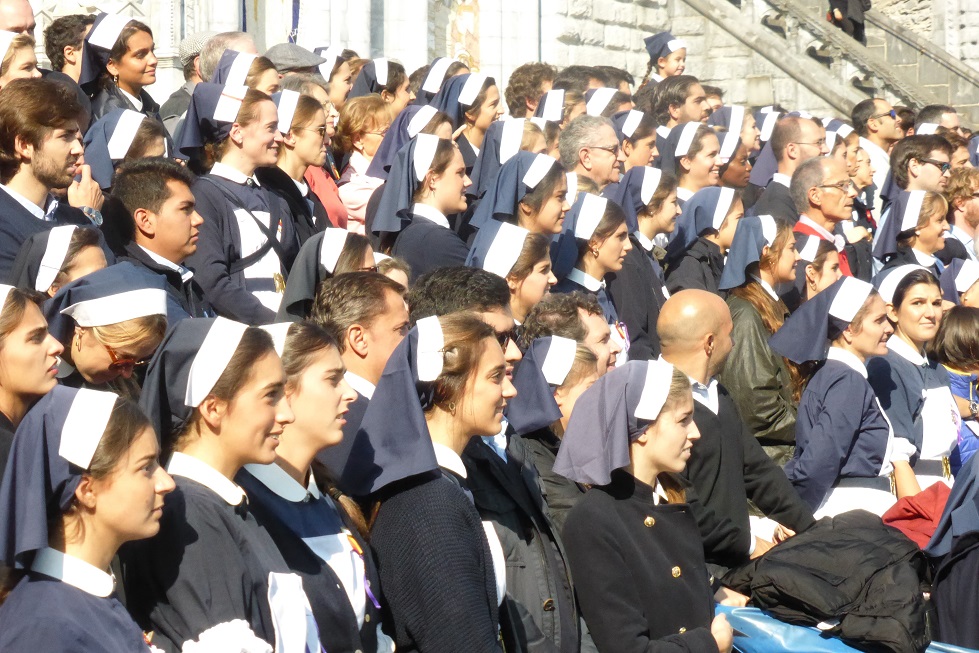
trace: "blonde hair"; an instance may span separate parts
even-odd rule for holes
[[[167,324],[166,316],[155,314],[135,318],[114,324],[90,327],[91,333],[99,343],[113,349],[139,347],[151,343],[155,346],[159,345],[165,335]]]
[[[576,347],[574,359],[571,368],[564,380],[557,389],[569,388],[577,385],[584,381],[590,374],[597,374],[597,367],[598,359],[594,352],[586,345],[578,343]],[[564,429],[559,419],[551,425],[551,430],[559,437],[563,437]]]
[[[379,94],[370,94],[348,100],[341,109],[336,137],[336,141],[340,149],[348,153],[354,151],[354,143],[366,133],[373,131],[379,131],[390,126],[393,119],[389,103],[384,101]]]
[[[36,44],[34,38],[28,35],[20,34],[13,38],[0,64],[0,76],[5,75],[8,73],[14,58],[20,50],[27,48],[34,49]]]

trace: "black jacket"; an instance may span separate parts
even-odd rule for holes
[[[793,226],[798,222],[800,215],[792,199],[789,188],[778,182],[773,180],[752,208],[752,215],[770,215],[777,220]]]
[[[687,289],[702,289],[723,296],[718,287],[724,264],[724,257],[717,245],[701,236],[678,260],[670,264],[666,272],[666,287],[671,294]]]
[[[141,91],[139,98],[142,102],[142,109],[138,109],[123,93],[115,84],[110,84],[96,93],[92,99],[92,122],[96,121],[112,110],[119,108],[137,111],[163,124],[160,114],[160,107],[153,99],[145,89]]]
[[[562,532],[569,512],[584,494],[584,490],[580,485],[553,471],[553,467],[561,441],[548,427],[529,433],[511,439],[508,451],[513,455],[536,469],[540,493],[544,500],[551,520],[558,532]]]
[[[856,243],[846,243],[844,248],[851,271],[854,277],[870,282],[873,276],[872,240],[863,240]],[[854,199],[853,212],[857,217],[855,226],[866,228],[873,235],[875,228],[868,216],[872,217],[872,213],[859,197]],[[841,222],[834,231],[838,234],[845,236]]]
[[[468,254],[468,249],[462,239],[453,231],[421,217],[415,216],[412,221],[398,234],[390,255],[403,259],[409,265],[411,272],[410,282],[414,283],[420,276],[440,267],[456,267],[464,265]]]
[[[78,209],[70,206],[67,201],[60,201],[54,213],[55,221],[47,221],[39,219],[4,190],[0,188],[0,262],[0,283],[10,283],[13,264],[24,242],[32,235],[49,230],[55,226],[72,224],[82,226],[92,226],[92,222]]]
[[[120,262],[127,261],[137,266],[146,268],[155,273],[164,276],[167,281],[167,292],[170,298],[174,301],[191,317],[206,317],[213,316],[213,312],[204,298],[202,289],[193,277],[187,281],[183,280],[180,273],[173,269],[160,264],[155,261],[141,248],[134,242],[129,242],[125,248],[125,254],[118,259]]]
[[[714,612],[714,600],[696,524],[686,504],[653,504],[653,489],[622,470],[615,470],[610,485],[591,488],[571,512],[563,533],[584,617],[599,651],[644,651],[648,653],[707,653],[718,650],[709,628]]]
[[[634,235],[630,235],[633,247],[626,255],[620,271],[606,275],[609,292],[615,299],[615,304],[619,319],[625,322],[628,329],[631,345],[629,351],[629,360],[648,360],[658,358],[660,351],[660,344],[656,329],[656,325],[661,307],[666,301],[664,282],[655,270],[660,266],[645,249]]]
[[[274,194],[282,198],[288,204],[299,242],[300,247],[313,235],[331,225],[331,221],[325,208],[314,193],[308,192],[307,196],[303,197],[295,183],[285,172],[276,166],[256,169],[255,174],[261,184],[267,188]]]
[[[934,587],[932,597],[938,617],[938,631],[935,636],[939,641],[971,649],[979,649],[979,621],[975,617],[979,608],[979,595],[976,591],[976,579],[979,575],[979,533],[971,532],[956,537],[949,553],[940,562],[935,573]]]
[[[481,517],[492,523],[501,543],[506,559],[506,580],[508,600],[519,616],[518,635],[525,651],[556,653],[576,653],[578,649],[577,615],[571,581],[567,568],[562,544],[546,514],[533,469],[525,466],[509,455],[506,462],[479,438],[472,438],[461,456],[468,472],[467,483]]]
[[[725,388],[718,383],[718,411],[716,415],[700,402],[695,401],[693,418],[702,437],[695,442],[683,476],[692,484],[701,503],[709,511],[694,511],[706,546],[710,533],[723,533],[723,538],[704,550],[708,562],[731,567],[746,563],[752,536],[749,521],[748,500],[752,501],[766,516],[800,533],[814,523],[811,509],[801,500],[782,470],[766,454],[751,431],[744,425],[733,401]],[[721,529],[705,523],[701,514],[712,514],[722,522]]]
[[[780,620],[811,627],[821,622],[838,623],[826,632],[861,650],[885,650],[897,653],[922,653],[929,643],[926,621],[927,606],[922,592],[927,590],[928,565],[923,552],[898,530],[883,525],[879,517],[863,510],[854,510],[834,517],[822,519],[807,531],[789,539],[743,568],[732,571],[724,577],[724,584],[751,597],[752,603]]]

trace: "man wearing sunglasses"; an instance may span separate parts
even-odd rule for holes
[[[892,167],[891,172],[895,184],[903,190],[911,191],[920,190],[944,193],[950,175],[952,147],[946,139],[938,135],[917,135],[905,138],[894,146],[891,156]]]
[[[869,154],[874,172],[873,187],[867,190],[867,196],[864,203],[873,206],[875,214],[880,220],[883,200],[880,196],[890,165],[890,153],[892,146],[904,137],[900,121],[895,110],[885,99],[875,98],[862,101],[854,107],[851,113],[852,126],[860,137],[860,146]]]

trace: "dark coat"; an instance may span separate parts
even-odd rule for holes
[[[911,248],[905,247],[898,247],[897,252],[890,256],[882,267],[881,272],[897,267],[908,264],[915,265],[920,265]],[[934,274],[936,278],[940,277],[941,273],[944,269],[944,265],[941,260],[936,258],[936,264],[925,267]]]
[[[166,278],[168,296],[175,302],[191,317],[205,317],[212,316],[212,312],[208,303],[204,300],[203,291],[198,283],[193,277],[185,282],[177,271],[162,265],[155,261],[133,241],[125,246],[125,255],[119,258],[119,262],[127,261],[139,267],[145,268]]]
[[[3,477],[16,429],[8,418],[0,411],[0,482],[2,482]]]
[[[67,201],[60,201],[54,213],[55,221],[40,220],[6,192],[0,188],[0,262],[0,283],[12,283],[11,275],[13,264],[22,246],[29,237],[59,225],[92,226],[92,222],[78,209],[70,206]]]
[[[409,265],[411,272],[411,284],[424,274],[440,267],[456,267],[464,265],[468,254],[468,249],[462,239],[453,231],[424,218],[415,216],[407,226],[398,234],[390,255],[403,259]]]
[[[979,649],[979,621],[975,617],[979,608],[979,594],[976,590],[976,579],[979,575],[979,533],[971,532],[956,537],[949,553],[940,562],[936,570],[931,598],[937,613],[938,628],[934,639],[947,643],[971,649]]]
[[[310,191],[306,197],[302,196],[294,181],[282,170],[275,166],[257,169],[255,174],[261,184],[273,193],[284,200],[288,204],[300,247],[313,235],[321,231],[332,224],[325,208],[315,194]]]
[[[666,302],[665,287],[662,277],[662,270],[649,252],[645,250],[635,236],[630,236],[633,248],[626,254],[621,271],[607,275],[606,280],[610,293],[614,298],[619,317],[627,326],[631,343],[629,354],[630,360],[646,360],[658,358],[660,353],[660,344],[656,329],[656,325],[661,307]]]
[[[870,282],[873,276],[872,240],[862,240],[855,243],[846,243],[844,247],[853,277]],[[854,226],[867,228],[873,234],[876,226],[870,221],[872,214],[859,197],[854,199],[853,214],[856,218]],[[844,235],[842,223],[837,225],[835,234]]]
[[[693,417],[702,437],[695,442],[683,476],[692,484],[701,503],[724,523],[725,537],[711,548],[704,548],[708,562],[731,567],[746,563],[752,538],[749,521],[748,500],[752,502],[768,517],[798,532],[810,527],[814,521],[811,509],[801,500],[782,470],[766,454],[751,431],[742,421],[733,400],[723,386],[718,385],[718,415],[696,400]],[[706,544],[713,527],[705,527],[698,513],[698,525]]]
[[[569,512],[585,493],[584,488],[567,478],[553,471],[553,466],[561,441],[548,427],[511,439],[508,451],[534,467],[537,472],[537,480],[551,520],[558,532],[562,532]]]
[[[666,272],[666,287],[671,294],[687,289],[699,289],[723,296],[718,286],[724,263],[724,256],[717,245],[701,236],[678,260],[670,264]]]
[[[462,455],[468,474],[467,483],[481,517],[493,523],[506,557],[506,580],[508,601],[519,616],[518,632],[525,651],[574,653],[578,650],[577,611],[562,544],[546,513],[533,468],[525,466],[509,455],[506,462],[479,438],[472,438]]]
[[[798,222],[800,215],[791,197],[789,188],[778,182],[772,180],[752,208],[751,215],[770,215],[777,220],[792,226]]]
[[[563,533],[583,615],[599,651],[644,651],[650,653],[707,653],[718,650],[709,628],[714,612],[714,601],[696,523],[686,504],[653,504],[653,489],[621,470],[612,473],[612,483],[590,489],[570,513]]]
[[[731,296],[727,301],[733,320],[732,338],[734,345],[720,378],[732,397],[743,420],[763,445],[779,445],[792,444],[795,440],[795,430],[797,406],[793,400],[791,378],[784,359],[769,348],[768,339],[772,335],[766,328],[759,314],[752,304],[742,298]]]
[[[111,84],[94,94],[92,100],[92,122],[95,122],[113,109],[127,109],[140,112],[147,116],[156,120],[162,125],[163,121],[160,115],[160,107],[144,88],[140,93],[139,98],[142,102],[142,110],[138,109],[123,93],[115,84]]]

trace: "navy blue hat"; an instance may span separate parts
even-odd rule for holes
[[[708,126],[721,127],[732,133],[740,135],[743,127],[746,110],[743,106],[737,105],[725,105],[713,111],[707,121]]]
[[[947,265],[941,275],[940,282],[943,298],[958,305],[960,301],[959,295],[969,290],[979,279],[979,263],[970,259],[959,259],[955,258]]]
[[[557,336],[550,336],[533,340],[515,369],[512,381],[518,395],[509,401],[506,408],[506,418],[515,435],[523,435],[548,426],[561,418],[562,414],[553,396],[555,389],[563,384],[574,364],[577,344],[574,340]]]
[[[899,234],[906,231],[915,229],[920,213],[925,191],[912,191],[900,190],[893,199],[886,214],[881,217],[879,228],[874,240],[873,249],[873,256],[879,260],[883,261],[891,255],[897,253],[897,243]]]
[[[494,218],[501,219],[516,219],[519,201],[529,193],[534,190],[551,169],[560,165],[558,161],[546,154],[535,154],[524,151],[519,151],[501,166],[495,178],[488,186],[481,200],[477,205],[470,223],[471,228],[480,229]]]
[[[979,531],[979,468],[979,456],[973,455],[962,467],[957,475],[939,521],[932,537],[924,551],[930,558],[939,559],[949,554],[956,539],[962,536]]]
[[[586,104],[586,114],[592,116],[602,116],[604,111],[607,109],[613,98],[618,91],[616,88],[604,87],[585,90],[584,96]]]
[[[450,58],[438,57],[432,61],[425,79],[416,96],[415,104],[422,105],[430,104],[441,88],[445,76],[450,66],[458,60]]]
[[[853,277],[843,276],[828,287],[800,305],[787,319],[779,330],[769,338],[768,344],[774,352],[798,364],[810,361],[825,360],[831,340],[850,324],[874,289],[871,284]]]
[[[64,266],[70,244],[75,231],[81,227],[74,225],[61,225],[32,235],[22,245],[11,270],[10,279],[16,287],[46,293],[50,289],[58,274]],[[101,243],[101,232],[91,226],[92,230],[97,232]]]
[[[643,433],[649,422],[656,420],[666,402],[672,382],[674,367],[661,359],[646,361],[630,361],[599,378],[576,402],[553,467],[553,471],[579,483],[591,485],[606,485],[610,483],[612,471],[626,467],[630,464],[630,442]]]
[[[291,268],[275,322],[298,322],[307,318],[318,288],[323,281],[333,277],[338,259],[345,245],[349,233],[346,229],[330,227],[310,237],[302,246]]]
[[[167,315],[167,283],[165,277],[127,262],[122,262],[88,274],[60,288],[55,295],[44,303],[43,308],[50,333],[65,346],[69,346],[75,324],[82,327],[104,326],[150,315]]]
[[[190,104],[179,135],[177,147],[178,151],[191,156],[210,142],[220,142],[229,135],[248,89],[244,86],[225,86],[218,84],[200,82],[194,88]]]
[[[414,195],[430,168],[441,139],[436,136],[427,134],[420,134],[408,142],[397,154],[389,172],[387,181],[384,185],[373,228],[375,234],[400,232],[405,225],[404,221],[408,219],[407,213],[414,204]]]
[[[496,179],[499,173],[500,167],[520,151],[522,142],[524,127],[526,119],[521,118],[502,121],[496,121],[491,124],[486,131],[482,145],[470,176],[472,183],[467,192],[471,196],[479,198],[486,192]]]
[[[659,58],[668,56],[673,52],[687,47],[685,42],[676,38],[669,32],[664,31],[651,36],[646,37],[644,41],[646,49],[655,65]]]
[[[699,122],[687,122],[679,124],[672,128],[663,146],[659,151],[660,169],[664,172],[676,176],[679,165],[679,159],[687,155],[695,137],[703,124]]]
[[[167,441],[182,430],[193,414],[194,409],[205,399],[223,373],[248,327],[238,322],[219,317],[182,320],[171,327],[149,363],[139,402],[162,441]]]
[[[970,156],[970,163],[975,167],[979,168],[979,136],[974,136],[969,140],[968,149]]]
[[[903,190],[897,184],[891,171],[889,169],[886,174],[884,182],[878,194],[881,200],[881,216],[887,214],[888,210],[895,200]]]
[[[252,64],[259,56],[255,54],[245,53],[230,49],[225,49],[210,80],[211,83],[232,86],[241,86],[246,84],[247,75]]]
[[[92,177],[103,190],[111,187],[116,166],[126,157],[142,121],[147,118],[143,113],[127,109],[113,109],[90,126],[84,137],[84,154],[85,162],[90,165]]]
[[[48,521],[70,509],[78,485],[89,466],[103,435],[118,397],[116,394],[88,389],[76,389],[58,385],[38,401],[25,416],[16,431],[0,490],[0,563],[15,569],[30,569],[33,553],[49,546]]]
[[[466,262],[466,266],[484,269],[506,279],[521,253],[529,231],[513,224],[496,220],[489,220],[478,232],[472,243]]]
[[[620,142],[626,139],[632,139],[641,122],[646,118],[647,114],[635,109],[626,111],[622,111],[615,114],[611,118],[617,137]]]
[[[348,96],[348,99],[359,97],[371,94],[380,94],[389,83],[389,78],[390,63],[387,58],[380,58],[369,61],[362,67],[356,79]]]
[[[834,147],[837,138],[845,138],[853,132],[853,128],[846,122],[837,118],[824,119],[823,122],[827,135],[827,147],[831,152]]]
[[[749,178],[750,183],[761,188],[766,188],[773,178],[778,169],[778,164],[773,151],[770,141],[765,141],[760,152],[753,165]]]
[[[905,264],[892,267],[886,268],[876,275],[872,281],[885,303],[892,304],[894,299],[898,285],[911,273],[921,270],[932,274],[930,270],[918,264]]]
[[[389,358],[353,442],[348,460],[339,480],[339,486],[355,497],[366,497],[399,480],[437,470],[438,466],[423,411],[432,403],[432,382],[438,378],[444,364],[444,336],[437,316],[420,319]]]
[[[739,220],[731,246],[728,251],[728,256],[718,286],[720,290],[728,290],[741,286],[747,280],[746,269],[751,264],[759,261],[763,250],[765,246],[772,246],[777,234],[778,226],[774,218],[769,215],[745,217]]]
[[[639,229],[638,220],[638,214],[648,206],[662,179],[663,173],[658,169],[646,166],[633,166],[618,183],[609,185],[602,194],[621,207],[625,214],[628,233],[633,233]]]
[[[434,107],[427,105],[408,105],[395,118],[384,137],[367,170],[367,175],[373,177],[381,179],[387,179],[390,168],[398,152],[413,138],[429,125],[438,112]]]
[[[707,187],[698,191],[684,204],[681,215],[678,219],[674,233],[667,247],[667,261],[676,261],[689,250],[701,235],[710,230],[718,231],[734,201],[735,191],[729,188],[715,187]]]
[[[534,117],[552,122],[559,123],[563,120],[564,112],[564,103],[565,91],[562,89],[552,89],[543,94],[535,110]]]
[[[495,80],[481,73],[468,73],[453,77],[445,82],[440,90],[431,101],[432,106],[447,114],[452,121],[454,130],[465,124],[465,112],[471,108],[482,88],[485,83],[495,84]]]
[[[554,236],[551,248],[552,271],[556,278],[560,280],[566,277],[577,262],[578,254],[578,239],[588,241],[603,217],[609,201],[607,198],[587,193],[581,193],[565,216],[562,232]]]
[[[317,46],[313,50],[314,55],[321,57],[325,60],[317,66],[319,73],[327,82],[331,81],[334,69],[340,65],[345,61],[342,57],[344,47],[337,45],[332,45],[328,46]]]
[[[763,145],[770,140],[776,122],[782,117],[782,113],[777,111],[773,107],[769,106],[759,109],[753,113],[756,123],[760,133],[759,137],[760,141]]]
[[[93,84],[98,81],[100,76],[105,69],[110,57],[110,53],[123,31],[133,19],[131,17],[104,13],[99,14],[85,38],[83,51],[82,68],[78,82],[87,91],[94,92]]]

